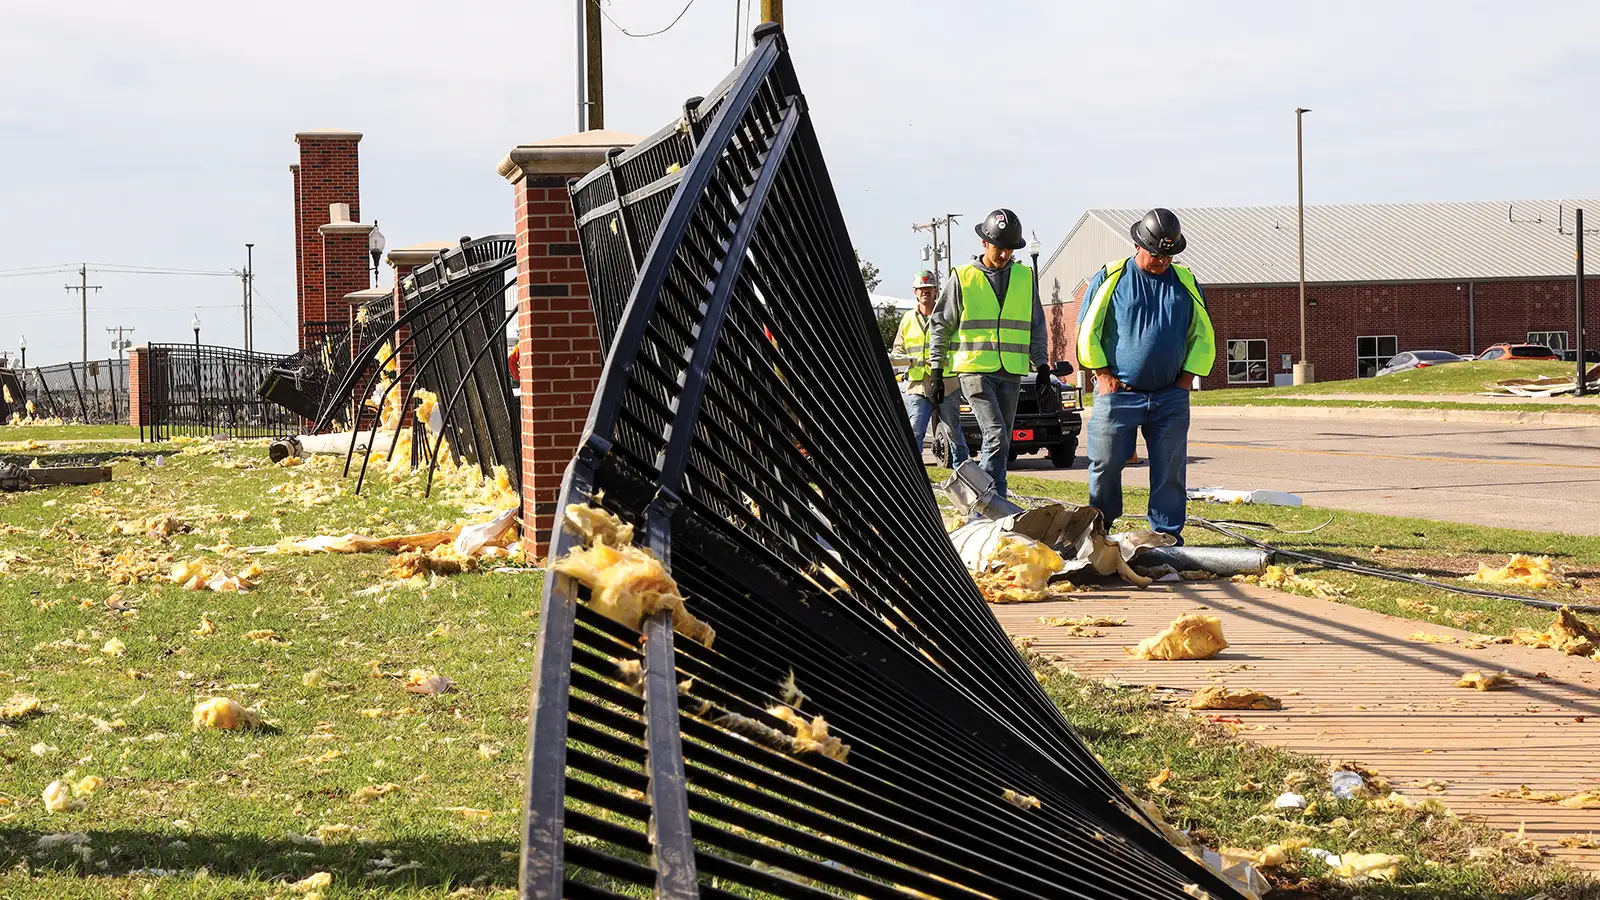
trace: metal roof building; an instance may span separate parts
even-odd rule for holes
[[[1317,363],[1319,380],[1368,374],[1396,349],[1444,349],[1468,354],[1496,341],[1541,342],[1569,348],[1573,329],[1574,231],[1576,208],[1589,209],[1600,224],[1600,200],[1566,200],[1307,206],[1305,226],[1308,356]],[[1233,384],[1275,382],[1298,352],[1298,270],[1296,206],[1178,208],[1188,246],[1176,260],[1190,267],[1203,287],[1218,331],[1219,359],[1245,353],[1252,362],[1249,381],[1228,380]],[[1070,359],[1078,302],[1089,278],[1108,261],[1125,257],[1134,251],[1128,228],[1147,212],[1142,208],[1105,208],[1087,210],[1045,264],[1040,283],[1049,311],[1056,356]],[[1590,328],[1600,313],[1598,302],[1589,304]]]

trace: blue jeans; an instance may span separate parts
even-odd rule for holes
[[[1007,497],[1007,471],[1013,426],[1017,409],[1020,386],[1020,382],[984,374],[961,374],[960,381],[962,391],[980,428],[982,440],[979,456],[979,464],[993,480],[999,497]]]
[[[1147,513],[1151,530],[1180,537],[1186,518],[1186,484],[1187,438],[1190,421],[1190,400],[1188,390],[1173,386],[1151,392],[1129,390],[1096,395],[1088,429],[1089,503],[1102,512],[1108,529],[1123,512],[1122,469],[1134,452],[1137,435],[1142,428],[1148,453],[1150,490]]]
[[[969,457],[969,453],[959,420],[959,410],[962,394],[958,391],[948,393],[938,408],[938,418],[945,425],[950,436],[951,458],[940,461],[952,468]],[[927,430],[935,410],[929,398],[918,394],[907,394],[906,398],[913,437],[913,453],[919,460]]]

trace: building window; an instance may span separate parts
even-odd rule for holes
[[[1357,338],[1357,378],[1374,377],[1379,369],[1386,365],[1388,361],[1398,354],[1398,345],[1397,336],[1362,336]]]
[[[1228,366],[1227,379],[1229,384],[1264,384],[1268,383],[1267,348],[1267,341],[1263,339],[1227,340],[1227,352]]]
[[[1564,353],[1568,348],[1568,331],[1539,331],[1527,333],[1527,343],[1546,346],[1558,354]]]

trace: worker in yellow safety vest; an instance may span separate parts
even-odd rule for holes
[[[1123,511],[1121,471],[1134,454],[1136,435],[1142,430],[1147,448],[1150,488],[1147,513],[1151,529],[1181,538],[1186,516],[1186,468],[1190,407],[1189,394],[1212,369],[1216,352],[1214,331],[1202,292],[1191,270],[1172,259],[1187,247],[1179,219],[1171,210],[1155,208],[1130,227],[1135,255],[1108,263],[1088,281],[1078,322],[1077,356],[1081,368],[1095,375],[1095,400],[1088,427],[1089,503],[1101,511],[1108,529]]]
[[[969,451],[959,422],[961,397],[960,388],[954,375],[940,378],[939,392],[944,395],[938,402],[933,399],[933,370],[929,364],[931,318],[938,295],[938,283],[934,272],[923,270],[914,278],[913,287],[917,305],[902,316],[891,352],[893,364],[908,366],[903,376],[909,420],[913,434],[912,452],[919,459],[929,424],[935,413],[946,430],[948,455],[939,462],[953,467],[968,459]]]
[[[941,392],[944,373],[953,371],[983,435],[978,462],[993,480],[999,496],[1006,496],[1006,476],[1019,393],[1025,376],[1037,372],[1037,389],[1045,390],[1051,385],[1047,330],[1033,270],[1012,260],[1012,253],[1026,245],[1020,220],[1010,209],[995,209],[975,229],[983,244],[983,254],[953,270],[931,318],[929,364]],[[941,393],[934,394],[935,404],[943,399]]]

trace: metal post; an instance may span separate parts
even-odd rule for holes
[[[1576,212],[1576,265],[1575,306],[1576,324],[1575,341],[1577,362],[1575,396],[1582,397],[1586,395],[1586,364],[1585,353],[1586,345],[1584,333],[1585,318],[1584,269],[1584,236],[1583,211],[1580,207]]]
[[[1470,355],[1476,355],[1476,349],[1477,345],[1475,327],[1475,281],[1468,281],[1468,343],[1467,350]]]
[[[1300,345],[1299,360],[1293,369],[1293,383],[1297,385],[1315,382],[1314,365],[1308,360],[1305,281],[1304,200],[1303,169],[1303,137],[1302,124],[1303,114],[1312,110],[1296,107],[1297,187],[1298,229],[1298,261]]]
[[[80,272],[81,283],[80,288],[82,303],[82,360],[87,368],[87,288],[86,265],[80,265]]]
[[[585,4],[586,64],[586,90],[588,105],[587,130],[604,129],[603,73],[602,36],[598,0],[588,0]]]
[[[577,103],[577,132],[587,131],[588,95],[586,81],[586,67],[585,63],[587,6],[589,0],[576,0],[577,19],[576,24],[576,81]]]
[[[247,255],[247,264],[245,272],[245,350],[254,350],[253,339],[253,243],[246,243]]]

